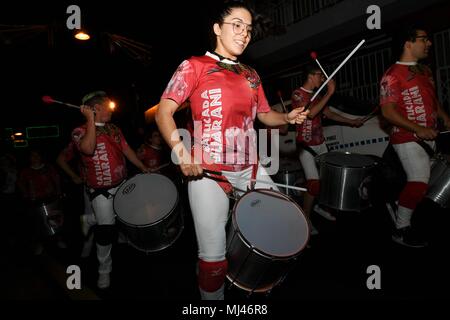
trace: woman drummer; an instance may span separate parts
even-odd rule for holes
[[[253,124],[256,117],[267,126],[302,123],[308,113],[299,108],[287,113],[281,113],[271,110],[264,93],[260,79],[255,70],[237,60],[250,42],[253,29],[253,13],[243,2],[232,1],[225,3],[213,20],[212,30],[214,34],[215,48],[213,52],[206,52],[204,56],[192,57],[182,62],[173,75],[162,96],[156,116],[156,121],[163,137],[171,148],[173,153],[173,159],[177,161],[183,174],[192,179],[188,184],[188,195],[198,243],[198,283],[202,299],[209,300],[223,299],[225,277],[227,272],[225,227],[229,210],[229,200],[227,195],[232,189],[245,190],[250,186],[250,178],[266,181],[271,181],[264,169],[258,164],[256,152],[256,136]],[[181,104],[189,99],[194,125],[194,146],[190,151],[182,143],[173,116]],[[202,177],[205,170],[221,171],[221,176],[214,175],[219,181]],[[255,183],[254,188],[267,188],[266,184]]]

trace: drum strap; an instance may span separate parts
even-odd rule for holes
[[[88,186],[87,190],[89,197],[90,201],[92,201],[97,197],[102,194],[105,198],[110,199],[108,198],[115,196],[109,192],[112,189],[118,186],[117,184],[116,186],[112,186],[107,188],[89,188]]]
[[[310,153],[314,158],[318,155],[311,147],[307,145],[302,143],[298,143],[298,145],[306,151]]]
[[[419,141],[414,141],[422,147],[429,156],[431,158],[433,158],[435,153],[435,152],[432,147],[422,140],[417,140]]]

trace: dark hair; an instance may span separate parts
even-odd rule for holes
[[[314,74],[316,72],[321,71],[321,70],[317,64],[311,62],[307,64],[302,68],[302,82],[305,82],[310,74]]]
[[[108,100],[108,96],[107,96],[106,92],[100,91],[96,91],[85,96],[82,100],[82,104],[87,105],[91,107],[93,107],[97,104],[100,104]]]
[[[243,1],[233,0],[225,1],[220,5],[214,9],[214,13],[210,21],[210,43],[213,50],[217,44],[216,36],[214,32],[213,27],[215,23],[222,25],[226,17],[230,15],[234,9],[240,8],[245,9],[249,11],[251,15],[253,20],[255,16],[254,10],[248,5]]]
[[[420,24],[414,24],[410,25],[404,25],[398,28],[393,38],[393,55],[396,59],[402,54],[404,46],[407,41],[415,42],[419,30],[426,31],[426,28]]]

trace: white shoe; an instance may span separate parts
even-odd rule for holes
[[[336,217],[332,215],[332,214],[327,211],[323,209],[318,205],[315,205],[313,210],[318,214],[325,218],[326,219],[330,221],[336,221]]]
[[[120,244],[127,244],[128,242],[127,237],[121,232],[119,232],[118,238],[117,242]]]
[[[42,243],[41,245],[40,243],[36,245],[33,251],[34,255],[41,255],[43,251],[43,248],[44,250]]]
[[[98,280],[97,283],[97,287],[101,289],[104,289],[109,288],[110,284],[110,275],[109,273],[105,273],[103,274],[99,274]]]
[[[66,243],[64,241],[60,240],[58,241],[57,242],[57,247],[61,249],[66,249],[67,247]]]
[[[310,234],[311,236],[318,235],[319,233],[317,229],[316,229],[312,223],[310,223]]]

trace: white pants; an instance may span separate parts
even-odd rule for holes
[[[113,207],[113,196],[116,192],[119,186],[109,189],[110,196],[106,197],[103,195],[99,195],[91,201],[93,210],[95,215],[95,219],[98,225],[115,225],[115,215]],[[110,273],[112,269],[112,261],[111,254],[112,244],[104,245],[99,245],[97,242],[97,257],[99,264],[99,270],[98,268],[99,274]]]
[[[224,260],[226,252],[226,234],[225,227],[228,219],[229,209],[229,198],[215,180],[204,178],[189,182],[188,187],[188,193],[191,210],[193,217],[198,245],[198,255],[200,259],[211,262]],[[238,172],[222,172],[234,188],[246,191],[249,186],[252,172],[252,167]],[[257,180],[273,182],[263,167],[259,166],[257,172]],[[254,188],[271,188],[278,191],[277,187],[273,185],[257,182]]]
[[[392,144],[401,162],[407,177],[407,181],[422,182],[428,184],[430,176],[431,166],[431,162],[430,158],[424,149],[420,145],[415,142],[407,142],[409,143],[397,144]],[[434,151],[435,147],[435,141],[425,141]]]
[[[86,226],[82,226],[82,229],[87,231],[93,226],[97,223],[94,212],[92,206],[91,200],[90,200],[88,192],[86,188],[84,188],[83,197],[84,195],[84,214],[85,218],[81,221],[86,224]]]
[[[304,149],[301,149],[299,153],[299,158],[303,168],[306,180],[318,180],[319,178],[319,174],[317,166],[315,160],[314,156],[311,153]],[[327,147],[325,143],[322,143],[322,144],[314,146],[310,146],[310,148],[314,150],[317,154],[318,155],[328,152],[328,151]]]

